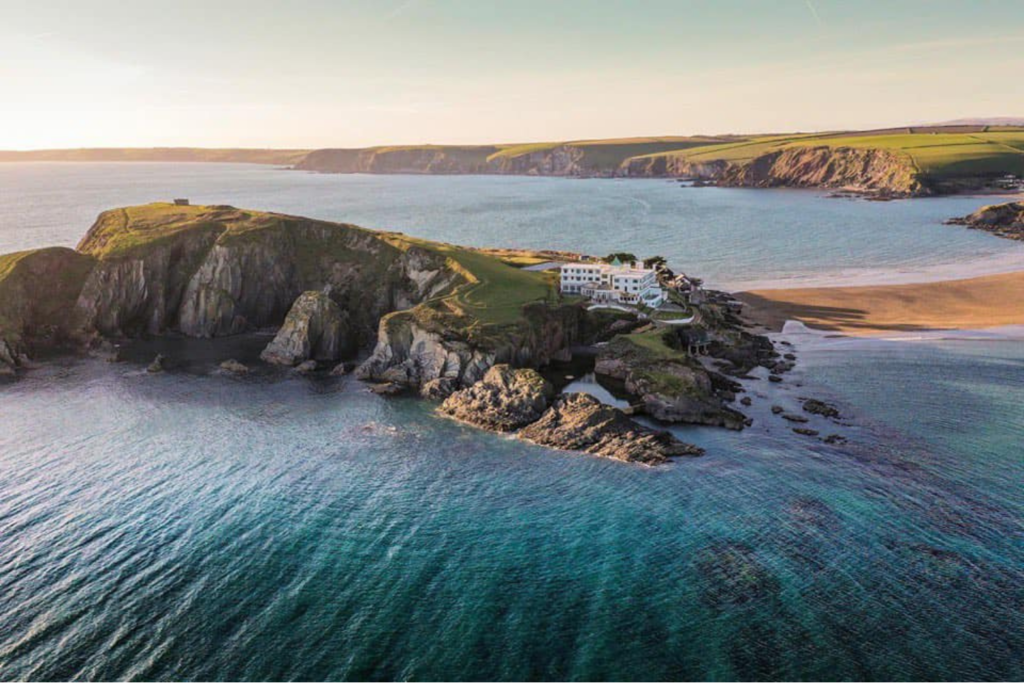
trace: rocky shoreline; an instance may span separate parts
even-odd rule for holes
[[[222,339],[250,332],[274,330],[256,361],[305,373],[353,374],[379,394],[411,393],[440,402],[439,413],[492,431],[520,433],[521,438],[560,449],[582,451],[629,462],[658,464],[678,455],[697,455],[701,449],[634,422],[629,414],[644,414],[662,423],[712,426],[740,430],[752,422],[738,407],[750,404],[739,381],[761,366],[775,383],[792,367],[796,356],[778,353],[769,339],[749,332],[730,295],[704,290],[694,304],[675,292],[680,304],[690,306],[695,322],[683,327],[655,323],[629,311],[589,310],[584,302],[563,300],[546,274],[519,270],[487,252],[427,242],[347,225],[225,207],[181,207],[149,205],[104,212],[76,249],[44,249],[0,257],[0,374],[14,375],[31,366],[31,356],[52,351],[90,352],[114,361],[121,359],[118,343],[139,339]],[[591,349],[597,377],[622,387],[632,407],[628,413],[580,394],[560,395],[535,371],[557,361],[568,361],[579,348]],[[217,359],[219,373],[244,377],[252,368],[233,355]],[[149,372],[160,373],[179,362],[165,345],[149,365]],[[356,368],[352,361],[372,344],[372,350]]]
[[[949,219],[945,223],[949,225],[960,225],[973,229],[985,231],[999,237],[1013,240],[1024,241],[1024,202],[1018,201],[994,205],[985,206],[966,216]]]

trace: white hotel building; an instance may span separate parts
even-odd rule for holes
[[[632,305],[642,304],[654,308],[659,306],[665,299],[664,293],[658,284],[656,272],[653,268],[642,268],[637,263],[621,264],[617,259],[610,264],[604,263],[587,263],[577,262],[563,264],[560,268],[560,291],[565,294],[579,295],[588,298],[597,303],[618,303]]]

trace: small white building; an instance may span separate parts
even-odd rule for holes
[[[610,264],[599,262],[575,262],[563,264],[560,269],[560,291],[565,294],[579,295],[590,299],[597,303],[617,303],[633,305],[645,305],[653,308],[659,306],[665,299],[665,295],[658,283],[655,269],[643,267],[636,263],[622,264],[617,259]]]

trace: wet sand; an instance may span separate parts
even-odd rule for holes
[[[798,320],[812,328],[852,335],[877,335],[900,331],[951,330],[978,329],[1024,324],[1024,271],[973,278],[914,284],[757,290],[737,293],[736,298],[744,303],[744,317],[772,331],[780,331],[787,320]]]

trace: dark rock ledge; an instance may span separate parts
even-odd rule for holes
[[[440,413],[491,431],[510,432],[517,430],[519,438],[541,445],[563,450],[584,452],[608,458],[647,465],[664,464],[670,457],[703,454],[703,449],[680,441],[667,431],[652,430],[635,422],[621,410],[604,404],[589,395],[580,393],[563,394],[554,399],[551,385],[533,369],[513,369],[503,363],[491,368],[478,383],[450,395],[439,408]]]

